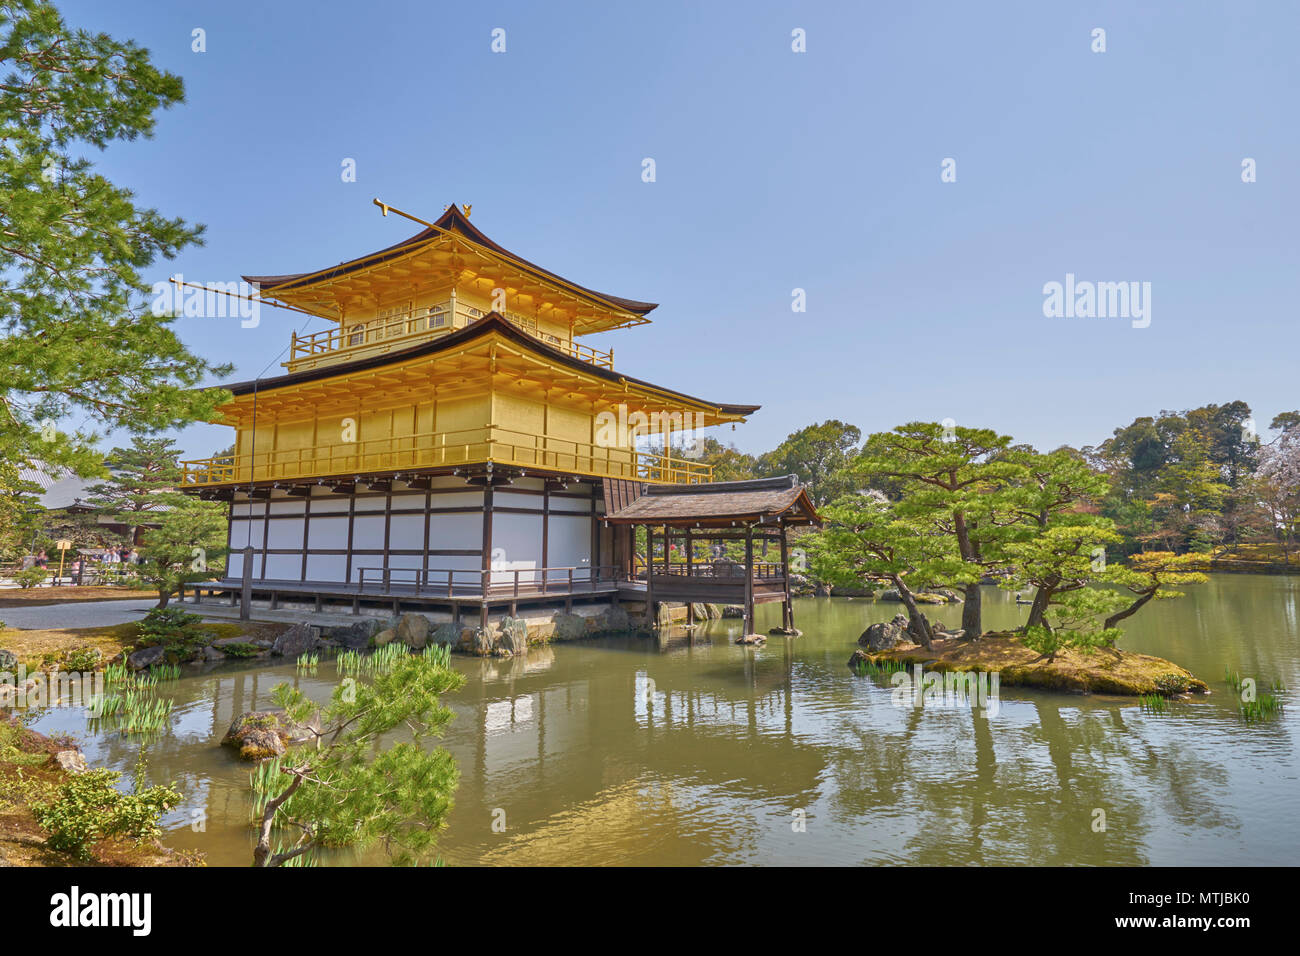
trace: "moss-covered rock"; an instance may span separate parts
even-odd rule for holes
[[[855,652],[850,667],[860,660],[901,662],[909,666],[920,663],[929,672],[970,671],[998,672],[1001,686],[1024,686],[1075,693],[1101,693],[1131,696],[1158,694],[1169,696],[1184,693],[1204,693],[1209,689],[1206,683],[1172,662],[1161,658],[1109,648],[1085,652],[1070,648],[1058,651],[1051,659],[1025,647],[1013,632],[989,632],[973,643],[947,637],[935,640],[929,651],[913,644],[902,644],[890,650]]]
[[[462,625],[450,622],[444,622],[434,629],[429,638],[429,643],[446,645],[450,645],[454,648],[461,643],[462,633],[465,629]]]
[[[288,744],[309,739],[320,730],[314,719],[306,726],[295,724],[281,710],[247,711],[236,718],[221,741],[221,745],[236,749],[241,760],[256,761],[281,755],[286,752]]]
[[[507,616],[501,619],[498,625],[499,634],[495,638],[493,644],[493,653],[498,656],[507,657],[512,657],[526,652],[528,641],[528,627],[524,620]]]

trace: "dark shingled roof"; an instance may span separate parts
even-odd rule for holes
[[[341,263],[328,271],[280,275],[242,276],[245,281],[268,293],[282,292],[299,284],[304,287],[376,264],[405,253],[410,247],[447,232],[454,233],[515,261],[537,276],[566,284],[588,295],[625,310],[643,316],[656,308],[658,304],[628,299],[599,292],[577,284],[526,260],[496,243],[471,224],[457,205],[452,204],[434,224],[407,239],[374,253]]]
[[[820,519],[805,489],[794,475],[771,478],[683,485],[650,485],[643,495],[605,519],[611,523],[686,526],[725,526],[735,522],[749,522],[780,519],[789,524],[820,524]]]

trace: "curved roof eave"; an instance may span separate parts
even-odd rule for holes
[[[635,314],[643,316],[657,308],[659,304],[634,300],[599,292],[570,281],[513,253],[496,243],[471,224],[455,203],[436,221],[433,228],[427,228],[407,239],[373,253],[343,262],[331,269],[293,274],[256,276],[244,274],[243,280],[263,292],[271,292],[306,279],[312,280],[308,285],[340,276],[383,261],[444,232],[454,232],[497,253],[513,260],[544,278],[565,284],[585,294]]]
[[[252,380],[219,386],[238,396],[315,381],[391,365],[405,360],[437,354],[495,332],[557,364],[614,383],[626,383],[701,406],[718,409],[720,413],[730,416],[748,416],[759,410],[761,405],[734,405],[714,403],[587,363],[545,343],[520,330],[497,312],[491,313],[463,328],[402,350],[264,379]]]

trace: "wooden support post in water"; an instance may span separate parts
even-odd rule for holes
[[[784,592],[782,608],[782,627],[787,631],[793,630],[793,618],[790,585],[790,574],[787,530],[783,521],[780,528],[780,552]]]
[[[654,586],[653,582],[654,570],[653,554],[654,540],[653,528],[647,524],[646,528],[647,548],[646,558],[647,600],[647,608],[652,628],[657,625],[657,615],[654,597]]]
[[[746,539],[745,579],[744,600],[744,610],[746,634],[755,633],[753,583],[753,536],[751,527],[747,528]]]

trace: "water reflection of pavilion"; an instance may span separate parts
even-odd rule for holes
[[[459,713],[446,742],[459,761],[462,778],[451,835],[487,855],[503,840],[490,831],[488,821],[495,808],[527,807],[527,819],[513,820],[509,833],[527,850],[526,860],[542,862],[548,841],[588,836],[610,852],[624,839],[634,855],[633,833],[643,836],[651,823],[685,833],[699,825],[700,816],[730,805],[727,823],[733,842],[755,808],[805,806],[830,761],[826,748],[792,731],[792,691],[788,671],[781,680],[767,673],[706,689],[690,681],[692,672],[658,656],[644,656],[613,674],[607,669],[585,674],[581,665],[559,684],[554,673],[529,672],[518,660],[497,668],[499,680],[472,683],[448,702]],[[707,854],[709,841],[703,840],[698,852]]]

